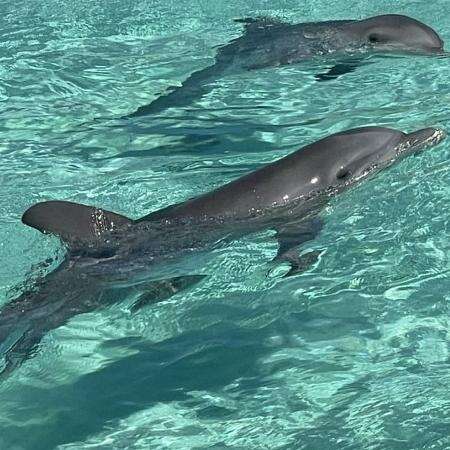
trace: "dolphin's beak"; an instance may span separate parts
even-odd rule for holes
[[[406,134],[405,139],[402,143],[399,149],[400,153],[406,152],[410,154],[419,152],[429,147],[434,146],[440,143],[447,135],[446,131],[436,128],[432,128],[430,127]]]

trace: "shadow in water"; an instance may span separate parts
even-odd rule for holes
[[[76,135],[81,135],[83,140],[91,141],[90,135],[96,139],[103,134],[109,142],[123,143],[119,146],[114,145],[114,155],[106,148],[90,148],[79,156],[95,161],[101,161],[122,158],[143,158],[159,156],[172,156],[177,154],[198,156],[213,155],[224,155],[224,153],[259,153],[279,149],[279,145],[261,138],[261,134],[277,136],[284,132],[290,134],[294,133],[301,127],[315,127],[325,119],[321,117],[311,118],[297,122],[281,124],[273,124],[261,123],[236,117],[201,117],[196,114],[200,110],[187,110],[180,117],[170,116],[153,118],[125,119],[107,118],[84,124],[76,131]],[[143,139],[149,145],[159,143],[152,148],[142,148]],[[304,144],[299,138],[298,147]],[[224,113],[230,108],[224,108]],[[116,135],[117,139],[112,138]]]
[[[188,316],[196,321],[206,317],[227,317],[227,321],[184,333],[164,341],[153,343],[132,338],[109,341],[98,350],[107,354],[113,349],[134,353],[112,362],[96,371],[82,376],[74,383],[47,389],[26,385],[16,385],[2,391],[2,415],[0,419],[0,434],[4,448],[16,446],[24,450],[48,450],[64,444],[81,442],[110,428],[115,428],[119,421],[160,403],[183,402],[183,409],[191,409],[199,420],[229,419],[231,415],[239,419],[241,412],[222,408],[211,409],[207,402],[192,396],[192,392],[207,391],[211,395],[220,394],[225,387],[233,391],[233,397],[243,405],[254,402],[260,388],[277,382],[271,376],[293,367],[306,377],[295,381],[306,386],[317,373],[332,370],[342,375],[353,370],[352,362],[334,360],[328,361],[313,355],[309,358],[288,356],[270,361],[266,358],[280,348],[299,347],[298,340],[290,338],[301,333],[303,346],[309,343],[315,346],[362,332],[370,332],[372,339],[378,339],[375,323],[358,315],[352,320],[324,316],[321,312],[306,311],[302,305],[296,313],[290,308],[280,315],[275,304],[266,303],[250,310],[244,306],[226,304],[224,299],[192,308]],[[349,377],[350,383],[333,396],[339,413],[367,389],[367,379],[359,379],[353,388],[354,377]],[[257,327],[244,328],[240,323],[245,316],[247,323],[265,321]],[[43,417],[42,423],[36,422],[36,417]],[[329,414],[322,419],[326,424]],[[236,387],[229,386],[237,381]],[[275,335],[277,343],[272,343]]]
[[[107,345],[126,346],[137,353],[114,362],[98,371],[84,375],[72,385],[62,385],[50,390],[29,386],[20,386],[20,408],[17,403],[18,393],[9,391],[2,395],[4,401],[18,406],[10,408],[9,418],[14,420],[1,426],[0,431],[5,448],[16,446],[23,449],[48,450],[62,444],[81,441],[102,430],[110,423],[162,402],[187,401],[191,391],[206,390],[213,392],[226,386],[241,377],[250,378],[258,376],[258,361],[268,350],[263,343],[268,330],[244,330],[232,325],[223,324],[184,334],[159,343],[116,341]],[[49,411],[48,422],[39,424],[28,422],[25,417],[42,417],[42,411]]]

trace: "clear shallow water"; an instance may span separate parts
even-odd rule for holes
[[[333,201],[324,214],[326,229],[309,247],[324,250],[319,264],[305,274],[288,280],[266,273],[277,246],[269,233],[248,237],[214,253],[210,263],[192,259],[192,269],[209,277],[193,288],[165,302],[130,315],[127,299],[104,310],[80,316],[45,337],[36,356],[0,385],[0,449],[156,448],[311,449],[445,449],[450,447],[449,336],[448,142],[407,161]],[[110,119],[129,113],[193,71],[211,64],[215,46],[227,42],[242,30],[231,18],[273,14],[295,22],[363,17],[388,12],[409,14],[433,26],[450,43],[450,25],[447,1],[339,2],[314,1],[304,6],[294,1],[67,2],[27,1],[2,4],[0,64],[0,178],[0,304],[7,301],[10,290],[25,279],[34,265],[61,251],[59,243],[19,224],[21,214],[30,204],[46,199],[67,199],[101,206],[134,217],[212,188],[330,133],[371,123],[409,130],[435,125],[449,129],[450,91],[447,60],[417,57],[376,59],[336,82],[316,83],[313,76],[321,67],[302,65],[219,79],[214,90],[195,104],[195,111],[171,110],[157,117],[138,119],[126,125]]]

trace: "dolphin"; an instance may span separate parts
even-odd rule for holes
[[[291,24],[269,18],[248,18],[235,20],[245,25],[245,33],[219,49],[215,59],[215,64],[204,69],[195,72],[178,87],[157,98],[150,104],[140,107],[134,112],[123,118],[129,118],[158,113],[170,107],[188,105],[212,90],[213,84],[219,77],[257,69],[275,67],[298,63],[316,58],[338,61],[327,73],[315,75],[318,81],[330,80],[356,69],[365,55],[372,53],[405,53],[436,54],[443,53],[444,42],[432,28],[410,17],[390,14],[377,16],[362,20],[345,20],[310,23]]]
[[[286,262],[291,266],[287,275],[293,275],[308,269],[318,259],[318,252],[299,252],[299,247],[317,236],[324,225],[319,213],[333,196],[342,192],[409,155],[416,154],[425,148],[436,145],[444,139],[445,132],[434,127],[408,133],[381,127],[365,127],[330,135],[262,168],[207,193],[153,212],[137,220],[100,208],[63,201],[46,201],[31,206],[22,216],[23,223],[44,233],[58,236],[66,246],[66,257],[59,267],[41,278],[0,310],[0,354],[4,354],[3,375],[7,374],[31,356],[46,333],[64,324],[72,317],[95,310],[132,295],[134,301],[133,310],[164,299],[201,281],[204,276],[181,273],[177,264],[192,253],[206,251],[241,236],[265,230],[274,230],[280,247],[273,261]]]

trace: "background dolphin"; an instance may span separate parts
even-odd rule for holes
[[[31,356],[45,333],[62,325],[75,315],[92,311],[133,294],[135,309],[149,303],[162,300],[200,281],[203,276],[180,274],[170,268],[165,271],[158,268],[177,261],[186,254],[210,248],[224,241],[266,229],[275,229],[279,247],[275,260],[289,262],[291,266],[290,275],[303,270],[316,261],[318,255],[314,252],[299,255],[296,247],[315,238],[323,226],[319,213],[332,196],[345,190],[406,156],[438,143],[444,138],[445,133],[439,129],[428,128],[408,134],[387,128],[368,127],[335,134],[303,148],[277,161],[208,193],[154,212],[137,220],[98,208],[62,201],[50,201],[36,204],[26,211],[22,219],[24,223],[41,231],[59,236],[67,247],[67,255],[61,265],[2,308],[0,312],[0,351],[6,357],[0,371],[4,376]],[[162,274],[172,274],[169,278],[158,279]]]
[[[181,86],[159,97],[148,105],[140,107],[133,113],[124,117],[136,117],[156,113],[170,107],[188,105],[211,90],[214,82],[220,77],[228,74],[263,68],[282,66],[297,63],[317,57],[330,58],[347,58],[338,63],[325,74],[316,75],[316,79],[320,81],[328,80],[354,70],[360,62],[364,54],[376,52],[408,52],[429,54],[442,53],[444,42],[432,28],[410,17],[399,15],[383,15],[361,20],[347,20],[312,23],[290,24],[268,18],[247,18],[236,20],[245,24],[245,34],[220,48],[214,65],[193,73]]]

